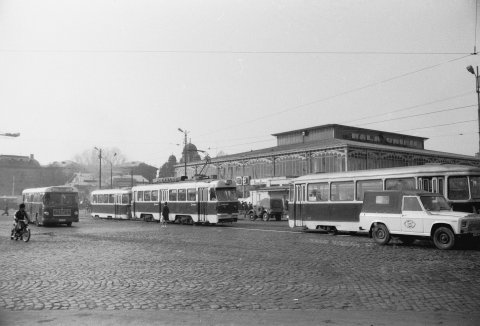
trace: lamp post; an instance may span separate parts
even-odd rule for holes
[[[178,128],[178,131],[184,134],[184,176],[187,177],[187,146],[186,148],[187,142],[187,136],[188,132],[186,129],[185,131],[180,128]]]
[[[117,153],[114,153],[114,154],[111,160],[109,160],[110,168],[110,174],[111,180],[109,181],[111,181],[110,185],[113,190],[113,162],[112,162],[115,157],[116,157]]]
[[[93,148],[99,152],[99,157],[98,155],[99,161],[99,189],[101,189],[101,182],[102,168],[101,170],[102,164],[102,149],[100,149],[96,147]]]
[[[480,89],[479,70],[477,65],[476,70],[475,72],[474,68],[471,65],[467,67],[466,66],[467,72],[468,71],[475,76],[476,82],[477,101],[478,109],[477,108],[478,116],[478,124],[479,142],[479,152],[477,153],[477,157],[480,156]]]

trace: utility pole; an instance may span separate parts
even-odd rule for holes
[[[188,131],[186,129],[185,131],[180,128],[178,128],[178,132],[179,131],[184,134],[184,176],[187,177],[187,135]]]
[[[101,177],[102,175],[102,149],[100,148],[94,147],[94,149],[96,149],[99,153],[99,157],[98,155],[99,161],[99,189],[103,188],[102,187]]]
[[[470,64],[466,69],[475,76],[476,82],[477,103],[478,107],[477,109],[478,117],[478,122],[479,150],[477,154],[475,155],[480,158],[480,86],[479,73],[479,69],[477,65],[476,70],[476,72],[474,69]]]

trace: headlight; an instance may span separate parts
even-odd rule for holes
[[[44,211],[44,215],[47,216],[49,216],[49,212],[48,211]]]
[[[462,221],[461,223],[461,227],[464,228],[468,227],[467,226],[467,221]]]

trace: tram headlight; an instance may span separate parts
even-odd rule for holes
[[[43,215],[44,213],[44,216],[49,216],[49,212],[48,211],[44,211]]]

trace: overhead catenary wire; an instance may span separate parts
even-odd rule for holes
[[[230,129],[233,127],[247,124],[282,114],[326,101],[359,91],[393,81],[408,76],[431,69],[456,61],[463,59],[472,55],[473,54],[469,54],[435,64],[423,67],[416,70],[404,73],[385,79],[358,87],[347,90],[330,96],[325,97],[305,103],[289,107],[279,111],[261,116],[257,117],[254,119],[246,120],[242,122],[238,122],[234,125],[230,125],[223,128],[217,128],[211,132],[199,135],[200,137],[216,133],[222,131]]]

